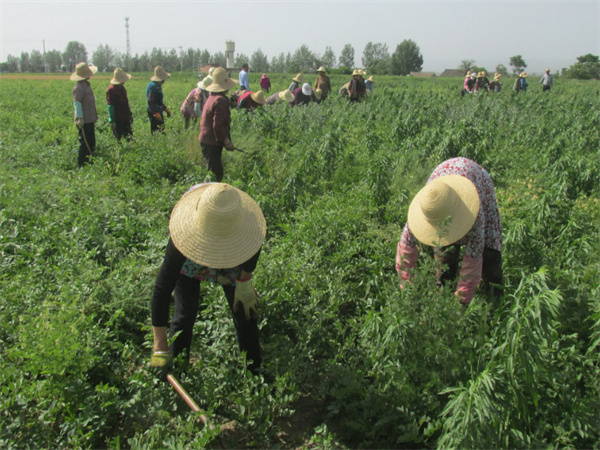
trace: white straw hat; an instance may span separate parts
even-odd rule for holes
[[[96,73],[99,67],[93,65],[89,65],[85,62],[81,62],[76,65],[75,73],[74,71],[70,76],[70,80],[75,81],[79,81],[88,79]]]
[[[325,73],[326,71],[324,67],[325,66],[320,66],[317,70],[316,72],[318,73],[321,72]]]
[[[295,99],[293,95],[290,91],[286,89],[280,92],[279,95],[280,100],[282,100],[288,103],[293,102]]]
[[[198,264],[212,268],[219,269],[236,267],[248,260],[261,248],[266,234],[266,222],[260,207],[252,197],[240,190],[225,183],[207,183],[183,195],[172,211],[169,226],[170,234],[175,246],[185,257]]]
[[[302,93],[305,95],[310,95],[312,94],[312,90],[311,86],[307,83],[304,83],[302,87]]]
[[[214,70],[212,77],[212,82],[206,89],[207,91],[212,92],[222,92],[227,91],[235,87],[237,83],[230,78],[229,77],[225,69],[219,67]]]
[[[459,240],[468,233],[478,216],[480,203],[476,187],[468,178],[458,175],[447,175],[435,179],[428,183],[416,195],[410,205],[408,215],[408,221],[409,227],[415,237],[421,242],[430,246],[447,246]]]
[[[212,77],[210,76],[206,76],[202,81],[198,82],[197,86],[201,89],[204,90],[212,83]]]
[[[262,90],[259,90],[261,91],[251,93],[250,96],[255,102],[261,105],[263,105],[266,103],[266,99]]]
[[[165,81],[171,74],[166,72],[161,66],[156,66],[154,70],[154,75],[150,78],[152,82],[153,81]]]
[[[127,81],[133,77],[129,74],[127,74],[120,68],[116,68],[113,73],[113,77],[110,81],[110,84],[117,85],[123,84]]]

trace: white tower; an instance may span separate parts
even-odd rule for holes
[[[226,49],[225,53],[226,61],[226,69],[233,69],[234,67],[234,60],[235,42],[233,41],[226,41]]]

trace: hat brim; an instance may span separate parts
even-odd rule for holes
[[[426,218],[421,209],[421,203],[424,198],[425,189],[421,189],[410,204],[408,215],[408,225],[414,236],[421,242],[429,246],[438,246],[442,247],[450,245],[464,237],[472,227],[478,217],[480,202],[476,187],[469,179],[460,175],[445,175],[430,182],[445,183],[456,193],[456,203],[453,207],[449,222],[445,225],[433,224]]]
[[[129,74],[124,74],[125,76],[123,80],[119,80],[114,77],[110,80],[110,84],[117,85],[123,84],[127,81],[128,81],[133,77]]]
[[[262,95],[257,92],[254,92],[250,94],[250,96],[252,99],[252,100],[261,105],[264,105],[266,102],[264,95]]]
[[[231,89],[237,85],[237,83],[230,78],[228,78],[224,83],[218,84],[213,81],[210,85],[205,88],[209,92],[222,92],[227,91]]]
[[[77,71],[73,72],[70,76],[70,80],[75,81],[80,81],[85,80],[97,73],[98,69],[98,67],[93,65],[88,65],[87,67],[90,71],[91,73],[86,76],[78,74]]]
[[[172,211],[169,226],[170,235],[176,248],[187,258],[196,263],[208,267],[217,269],[234,268],[248,260],[262,247],[266,234],[266,221],[260,208],[254,199],[244,192],[232,186],[228,186],[236,190],[240,196],[241,219],[239,227],[230,235],[222,236],[215,230],[203,229],[198,218],[198,205],[209,187],[221,183],[207,183],[183,195]]]

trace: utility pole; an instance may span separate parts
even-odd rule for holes
[[[126,29],[126,70],[129,70],[129,64],[131,56],[131,46],[130,42],[129,23],[129,17],[125,17]]]
[[[45,42],[45,40],[43,40],[43,51],[44,69],[44,73],[48,73],[48,68],[46,60]]]
[[[178,46],[178,47],[180,51],[179,57],[180,61],[180,72],[184,71],[183,70],[183,53],[182,46]]]

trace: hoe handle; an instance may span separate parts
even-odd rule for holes
[[[196,412],[202,412],[198,406],[175,377],[171,373],[167,374],[167,379],[192,410]],[[207,423],[207,418],[201,413],[200,418],[204,425],[208,424]]]

